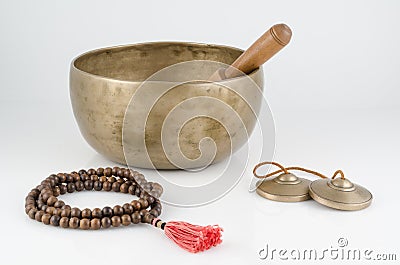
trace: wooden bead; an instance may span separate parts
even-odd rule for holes
[[[56,208],[54,209],[52,214],[55,215],[60,216],[62,211],[60,208]]]
[[[105,176],[107,177],[111,176],[112,172],[112,169],[110,167],[106,167],[108,168],[105,168],[104,173]]]
[[[134,210],[139,211],[141,209],[141,205],[139,201],[137,200],[133,200],[131,203],[132,207],[133,205]]]
[[[81,181],[84,182],[88,180],[90,180],[90,176],[86,174],[82,174],[81,177]]]
[[[83,218],[85,218],[90,219],[91,217],[91,210],[87,208],[86,207],[83,211],[82,209],[81,216]]]
[[[60,179],[57,175],[53,174],[53,176],[55,180],[57,185],[61,183],[60,180]]]
[[[128,180],[126,180],[125,183],[129,186],[130,186],[134,183],[132,181]]]
[[[37,201],[37,207],[35,208],[40,209],[45,205],[43,201]]]
[[[84,183],[85,189],[88,190],[92,190],[93,188],[93,181],[91,180],[86,180]]]
[[[90,176],[91,178],[90,179],[94,182],[99,180],[99,177],[96,175],[92,175]]]
[[[99,179],[100,182],[103,183],[107,181],[107,177],[105,176],[101,176]]]
[[[125,181],[125,180],[121,178],[117,179],[117,182],[121,185],[126,182]]]
[[[112,175],[116,176],[119,169],[119,167],[113,167],[112,170]]]
[[[134,185],[130,185],[128,189],[128,193],[132,195],[136,194],[135,193],[136,185],[132,184]]]
[[[103,217],[111,217],[113,214],[113,209],[110,207],[107,206],[102,209],[102,213]]]
[[[39,196],[40,192],[38,189],[34,188],[35,189],[32,189],[28,195],[30,195],[36,198]]]
[[[53,188],[53,195],[57,197],[58,196],[60,195],[60,188],[57,186]]]
[[[31,209],[36,208],[35,205],[35,201],[28,200],[27,202],[26,200],[25,207],[29,207]],[[28,211],[29,213],[29,210]]]
[[[31,195],[28,194],[28,195],[25,199],[26,202],[31,201],[35,202],[35,197]]]
[[[91,220],[90,221],[90,227],[92,230],[96,230],[100,229],[101,225],[101,223],[100,219],[96,218],[95,218]]]
[[[158,217],[160,214],[157,210],[153,209],[152,209],[148,212],[155,217]]]
[[[55,187],[56,183],[54,179],[55,178],[48,178],[49,183],[51,187]]]
[[[103,217],[101,220],[101,226],[104,228],[108,228],[110,227],[112,223],[110,218],[108,217]]]
[[[71,183],[74,182],[74,179],[72,175],[71,174],[67,174],[65,175],[66,177],[66,181],[67,183]]]
[[[94,208],[92,211],[92,218],[97,218],[101,219],[102,217],[102,210],[99,208]]]
[[[135,179],[135,175],[139,172],[130,170],[130,174],[129,174],[128,178],[130,181],[134,181]]]
[[[137,185],[143,188],[143,185],[147,182],[145,180],[141,179],[137,179],[136,182]]]
[[[68,228],[69,226],[69,218],[67,217],[61,217],[59,222],[59,226],[63,228]]]
[[[42,181],[41,184],[42,185],[46,187],[44,188],[51,188],[50,183],[51,182],[47,179],[46,179]]]
[[[143,209],[147,208],[149,204],[148,204],[147,200],[145,200],[142,198],[138,200],[140,204],[142,209]]]
[[[152,190],[152,184],[148,182],[147,182],[143,184],[142,183],[142,187],[145,191],[149,192],[148,191]]]
[[[127,184],[131,185],[135,182],[131,180],[133,179],[130,179],[130,177],[128,177],[125,182],[125,183],[129,183]]]
[[[154,202],[154,197],[146,195],[144,198],[146,200],[147,200],[149,204],[155,203]]]
[[[123,175],[125,178],[129,178],[131,171],[128,169],[124,169],[124,171]]]
[[[66,182],[66,178],[65,174],[60,173],[58,174],[57,175],[59,179],[59,182],[62,183]]]
[[[71,206],[69,205],[65,205],[61,207],[62,210],[66,209],[71,210]]]
[[[28,214],[31,209],[35,209],[35,206],[33,205],[27,205],[25,208],[25,213]],[[48,206],[46,205],[45,205],[43,206]]]
[[[80,181],[76,181],[78,182],[75,182],[75,185],[76,191],[80,192],[78,191],[83,191],[85,189],[84,182]]]
[[[129,215],[133,213],[134,209],[132,205],[128,203],[126,203],[122,206],[125,214],[129,214]]]
[[[68,183],[67,186],[67,192],[70,193],[74,192],[75,190],[75,184],[71,182],[72,183]]]
[[[137,224],[141,221],[141,217],[139,213],[140,212],[135,211],[137,212],[135,212],[131,215],[131,219],[132,223]]]
[[[47,205],[49,206],[53,206],[58,200],[55,196],[50,196],[47,201]]]
[[[50,224],[53,226],[59,226],[59,222],[61,218],[61,217],[57,215],[53,215],[50,219]]]
[[[152,209],[156,209],[157,210],[161,213],[162,207],[161,203],[158,201],[159,202],[155,202],[152,206]]]
[[[75,183],[79,181],[80,181],[80,175],[79,174],[75,172],[75,173],[70,174],[73,176],[73,182],[75,182]]]
[[[86,218],[84,218],[80,220],[80,224],[79,225],[80,229],[87,230],[90,228],[90,220]]]
[[[78,174],[82,176],[84,174],[86,174],[86,170],[82,169],[78,171]]]
[[[54,205],[54,207],[59,208],[63,207],[65,204],[62,200],[57,200],[57,201]]]
[[[122,177],[124,176],[124,170],[120,168],[117,170],[117,176]]]
[[[42,216],[41,220],[44,224],[49,225],[50,223],[51,215],[47,213],[46,213]]]
[[[39,198],[40,193],[38,196],[29,195],[30,193],[28,195],[25,199],[26,202],[32,201],[35,202],[37,200],[43,201],[40,199]]]
[[[139,197],[141,193],[141,189],[140,186],[137,185],[135,191],[135,196],[138,196]]]
[[[43,205],[44,206],[45,205],[43,201],[39,200],[38,199],[36,207],[37,209],[41,209]]]
[[[35,215],[35,220],[39,222],[43,221],[42,220],[42,216],[46,213],[44,211],[40,210],[36,212]]]
[[[163,190],[162,186],[158,183],[152,183],[153,190],[154,189],[160,191],[162,194]]]
[[[25,202],[27,203],[31,203],[30,202],[34,204],[36,200],[35,197],[34,197],[30,195],[29,195],[25,198]]]
[[[42,192],[41,196],[43,201],[46,202],[47,202],[48,199],[52,196],[53,196],[51,192],[43,192],[45,193]]]
[[[35,216],[37,212],[37,209],[33,209],[35,208],[31,209],[28,213],[28,215],[31,219],[35,219]]]
[[[52,215],[55,209],[55,207],[47,207],[46,211],[45,212],[51,215]]]
[[[134,178],[137,183],[140,181],[140,182],[144,182],[142,181],[145,180],[145,178],[143,174],[137,173]]]
[[[64,209],[62,210],[61,211],[60,215],[61,217],[65,217],[69,218],[70,216],[71,210],[69,209]]]
[[[75,217],[80,218],[81,216],[81,210],[78,208],[75,207],[71,209],[71,217]]]
[[[87,170],[87,173],[89,176],[97,174],[96,173],[96,169],[95,171],[92,167],[91,169]]]
[[[142,217],[149,212],[145,209],[140,210],[139,212]]]
[[[123,209],[120,205],[117,205],[113,207],[113,214],[116,216],[122,216],[124,214],[124,210]]]
[[[122,183],[124,184],[121,184],[120,188],[120,192],[123,193],[128,193],[129,185],[126,183]]]
[[[102,185],[103,186],[102,182],[101,182],[98,180],[97,179],[94,183],[94,188],[93,186],[94,190],[99,191],[103,190],[102,189]]]
[[[80,218],[75,217],[73,217],[69,219],[69,227],[75,229],[79,227],[80,220],[78,219]]]
[[[116,178],[115,177],[111,177],[107,180],[111,183],[112,183],[116,182]]]
[[[108,181],[107,181],[103,183],[103,190],[106,191],[111,191],[112,187],[112,183]]]
[[[154,215],[153,217],[150,213],[146,213],[142,218],[143,223],[148,223],[149,225],[152,221],[154,217]]]
[[[27,194],[29,195],[25,197],[25,201],[35,201],[35,197],[34,196]]]
[[[121,216],[121,219],[122,225],[127,226],[131,224],[131,216],[127,214],[125,214]]]
[[[117,227],[121,225],[121,218],[120,216],[116,216],[114,215],[111,219],[112,225],[113,227]]]
[[[62,195],[67,193],[67,186],[63,184],[64,185],[60,185],[59,187],[60,189],[60,194]]]
[[[98,176],[102,176],[104,173],[104,168],[100,168],[102,167],[98,168],[96,172]]]
[[[114,182],[112,185],[112,190],[115,192],[120,192],[120,184],[118,182]]]

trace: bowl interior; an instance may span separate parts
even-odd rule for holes
[[[105,48],[89,52],[78,57],[72,64],[79,70],[95,75],[115,79],[127,81],[143,81],[156,72],[168,66],[185,61],[198,60],[207,60],[221,62],[227,64],[231,64],[243,51],[239,49],[231,47],[216,45],[173,42],[160,42],[156,43],[147,43],[124,46]]]

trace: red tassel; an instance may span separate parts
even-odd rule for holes
[[[224,230],[217,225],[209,225],[204,227],[184,222],[167,222],[164,227],[165,234],[179,246],[184,249],[190,252],[195,253],[206,250],[221,243],[221,232]]]

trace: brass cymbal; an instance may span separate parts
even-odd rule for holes
[[[276,201],[287,202],[293,202],[304,201],[310,199],[309,192],[309,186],[311,182],[307,179],[299,178],[293,174],[289,173],[285,174],[285,173],[274,178],[261,181],[258,182],[256,192],[261,196],[268,199]]]
[[[342,210],[358,210],[363,209],[367,207],[371,204],[372,200],[372,194],[368,190],[361,186],[353,183],[345,178],[337,178],[333,179],[322,179],[314,181],[310,184],[309,189],[309,193],[312,198],[319,203],[332,208]]]

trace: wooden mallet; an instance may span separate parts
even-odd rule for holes
[[[213,74],[210,78],[210,81],[217,81],[225,79],[232,78],[242,75],[242,73],[248,74],[263,64],[288,44],[290,40],[292,35],[292,31],[287,25],[283,24],[277,24],[273,26],[258,39],[245,51],[226,69],[220,69]]]

